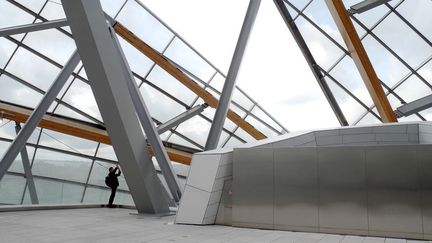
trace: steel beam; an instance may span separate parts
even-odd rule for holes
[[[75,51],[72,56],[63,68],[57,77],[40,102],[34,110],[20,132],[16,137],[8,149],[3,156],[0,163],[0,180],[1,180],[18,154],[24,147],[26,142],[48,109],[67,80],[70,76],[77,65],[79,63],[80,57],[77,51]]]
[[[228,111],[232,96],[238,72],[246,46],[258,12],[261,0],[250,0],[250,1],[243,24],[231,62],[230,66],[222,91],[220,99],[214,116],[212,125],[205,146],[205,150],[211,150],[217,148],[218,143]]]
[[[334,96],[316,62],[305,41],[293,19],[285,5],[283,0],[273,0],[287,26],[303,54],[319,85],[331,107],[333,111],[341,126],[347,126],[349,125],[341,109]]]
[[[162,124],[157,127],[158,133],[161,134],[167,131],[185,121],[201,113],[208,105],[206,104],[201,104],[203,105],[198,105],[177,116]]]
[[[127,62],[127,60],[121,48],[121,46],[116,36],[115,30],[111,26],[109,26],[111,37],[113,38],[114,44],[118,52],[125,80],[126,80],[129,92],[134,106],[141,124],[144,130],[146,136],[151,146],[164,178],[174,200],[178,203],[181,197],[181,192],[180,185],[177,178],[162,142],[153,122],[147,107],[144,101]]]
[[[429,95],[398,107],[395,111],[395,112],[398,116],[399,117],[405,117],[432,107],[432,95]]]
[[[210,107],[216,108],[218,104],[218,99],[209,92],[203,88],[190,78],[186,75],[177,67],[158,52],[144,42],[135,35],[119,22],[115,22],[113,26],[117,34],[119,35],[127,41],[138,50],[145,55],[180,82],[197,95],[205,101]],[[227,117],[234,123],[240,127],[246,132],[256,139],[258,140],[266,138],[266,136],[249,123],[241,118],[239,115],[230,109],[228,112]]]
[[[362,13],[378,6],[386,3],[392,0],[365,0],[363,1],[358,3],[350,7],[349,12],[353,14],[357,14]]]
[[[397,122],[397,119],[384,92],[376,73],[363,46],[350,18],[349,17],[342,0],[326,0],[326,3],[335,22],[344,40],[354,62],[375,104],[383,122]]]
[[[33,177],[31,170],[30,162],[27,151],[26,146],[24,146],[20,153],[21,155],[24,172],[31,200],[32,204],[39,204],[39,202]],[[21,126],[19,122],[15,122],[15,130],[17,135],[21,131]]]
[[[62,0],[63,6],[86,72],[89,78],[91,87],[108,132],[112,141],[113,147],[117,156],[136,207],[139,213],[169,213],[169,200],[161,190],[165,190],[158,177],[151,158],[146,151],[147,144],[132,101],[122,66],[122,60],[111,36],[99,1],[75,0]]]
[[[58,19],[60,20],[55,20],[47,22],[38,23],[23,25],[16,26],[0,29],[0,37],[8,36],[12,35],[25,33],[43,30],[62,27],[68,25],[68,23],[66,19]]]

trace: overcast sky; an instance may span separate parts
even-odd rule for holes
[[[261,1],[260,9],[252,32],[238,77],[237,84],[287,128],[291,131],[324,127],[333,127],[339,125],[299,49],[272,1]],[[178,1],[168,0],[140,0],[195,48],[226,74],[228,70],[247,7],[250,0],[227,0],[211,1],[189,0]]]

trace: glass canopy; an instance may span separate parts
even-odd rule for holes
[[[432,24],[432,0],[393,0],[365,12],[350,16],[381,82],[393,110],[404,104],[431,94],[432,82]],[[27,149],[40,203],[106,203],[109,193],[103,181],[109,166],[118,163],[113,148],[109,145],[80,138],[38,127],[28,141]],[[323,0],[284,0],[284,3],[306,43],[349,125],[380,123],[380,117],[340,34]],[[34,108],[76,48],[68,27],[0,37],[0,100],[14,105]],[[226,75],[197,51],[139,1],[133,0],[101,0],[104,11],[173,63],[202,88],[219,98]],[[121,45],[155,124],[160,125],[205,101],[128,43],[119,37]],[[49,113],[103,126],[103,122],[89,85],[84,69],[80,63],[49,109]],[[0,28],[35,23],[66,18],[59,0],[0,0]],[[160,135],[164,142],[178,145],[193,152],[203,150],[215,111],[208,106],[204,111]],[[238,86],[234,93],[230,108],[267,137],[274,137],[289,131]],[[31,204],[21,159],[19,155],[6,175],[0,182],[0,204]],[[227,118],[218,147],[231,147],[256,140]],[[5,119],[0,126],[0,154],[1,156],[15,137],[15,122]],[[400,121],[423,121],[432,119],[432,108],[398,119]],[[116,201],[120,204],[133,204],[124,177]],[[175,169],[184,184],[188,170],[187,166],[175,163]],[[361,0],[343,0],[347,9]],[[293,114],[293,119],[302,114]],[[334,114],[329,114],[330,119],[334,119]],[[287,93],[287,97],[296,95]]]

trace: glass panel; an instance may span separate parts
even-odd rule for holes
[[[432,20],[432,16],[430,12],[432,8],[432,1],[416,0],[412,0],[408,1],[404,1],[396,10],[406,19],[418,30],[430,41],[432,40],[432,30],[431,26]],[[393,1],[396,2],[398,1]]]
[[[421,81],[415,76],[413,74],[412,76],[399,86],[395,91],[398,95],[408,103],[423,97],[431,94],[431,90]]]
[[[152,71],[148,77],[148,80],[177,98],[182,101],[186,104],[190,104],[196,97],[195,93],[191,91],[184,85],[169,74],[164,70],[157,65]]]
[[[15,122],[10,120],[3,119],[2,123],[0,123],[0,137],[4,138],[13,139],[16,137],[15,126]],[[1,151],[0,154],[2,154]]]
[[[66,94],[63,99],[66,102],[86,113],[102,121],[102,118],[95,99],[92,92],[90,85],[78,80],[76,80],[71,86]]]
[[[20,154],[18,154],[18,155],[8,170],[9,171],[13,172],[24,173],[23,165],[22,162],[22,158]],[[0,141],[0,157],[2,157],[10,146],[11,143],[10,142]],[[31,163],[32,156],[34,151],[34,148],[29,146],[26,146],[30,162]]]
[[[300,10],[304,8],[309,1],[310,0],[289,0],[290,3],[294,5],[294,6]]]
[[[122,10],[117,18],[121,24],[125,26],[142,40],[160,52],[164,49],[164,48],[169,42],[173,35],[170,31],[166,29],[163,25],[152,16],[144,9],[140,5],[134,1],[128,1],[124,8]]]
[[[398,60],[379,43],[371,36],[367,36],[362,42],[368,55],[379,78],[384,82],[390,87],[396,84],[409,70]]]
[[[356,14],[355,17],[362,23],[367,27],[370,28],[376,24],[383,16],[389,12],[389,10],[386,6],[382,5],[381,5],[360,14]],[[354,3],[350,4],[345,4],[345,5],[347,9],[351,6],[361,1],[350,1]],[[353,22],[355,22],[354,19]]]
[[[305,16],[306,15],[315,22],[315,23],[335,40],[340,44],[347,49],[338,29],[331,15],[325,2],[325,1],[314,0],[309,6],[308,6],[304,12]]]
[[[247,143],[248,142],[252,142],[257,140],[255,139],[245,131],[239,127],[235,132],[235,135],[242,139],[243,140]]]
[[[302,17],[299,17],[296,21],[296,23],[309,48],[317,63],[322,67],[327,70],[343,53],[340,48],[333,43],[306,20]]]
[[[382,122],[374,116],[374,115],[369,112],[368,112],[366,116],[359,121],[356,125],[363,125],[374,124],[378,124]]]
[[[210,84],[210,86],[214,88],[220,92],[221,92],[225,81],[225,79],[222,75],[218,73],[219,74],[216,74],[214,78],[213,78],[209,84]]]
[[[235,137],[231,137],[225,145],[224,148],[233,148],[235,147],[243,144],[243,142],[242,142],[236,138]]]
[[[168,140],[168,142],[169,142],[185,146],[196,149],[201,150],[203,149],[187,141],[180,137],[176,134],[172,134]]]
[[[69,108],[62,105],[59,105],[55,112],[55,114],[56,114],[72,118],[77,119],[83,121],[94,123],[95,121],[89,119],[74,111]]]
[[[34,12],[39,12],[43,5],[46,1],[47,0],[16,0],[16,2],[18,2],[24,6],[28,8]]]
[[[143,77],[145,76],[150,69],[153,64],[153,62],[146,56],[135,48],[122,38],[119,35],[118,38],[122,49],[126,57],[128,63],[132,71]]]
[[[0,205],[3,204],[21,204],[22,197],[24,190],[26,181],[23,176],[18,176],[5,174],[0,183]]]
[[[39,144],[55,148],[74,152],[88,155],[93,156],[95,153],[97,142],[69,135],[63,133],[57,132],[50,130],[44,129],[41,136]]]
[[[56,178],[73,181],[84,182],[86,181],[91,164],[91,161],[92,160],[80,157],[57,152],[47,150],[43,149],[38,149],[33,163],[32,169],[33,175],[39,175],[54,178]]]
[[[50,0],[46,5],[43,10],[41,14],[41,15],[49,20],[54,20],[59,19],[66,18],[63,8],[59,0]]]
[[[101,143],[98,149],[97,156],[98,157],[108,159],[115,161],[117,161],[117,158],[113,148],[111,145],[109,145]]]
[[[266,114],[265,114],[263,110],[257,106],[256,106],[252,109],[251,113],[253,114],[275,129],[278,131],[282,131],[283,128],[278,125],[275,121]]]
[[[220,148],[226,143],[230,136],[229,134],[223,131],[222,132],[220,138],[218,142],[218,143],[217,147]]]
[[[184,122],[179,125],[176,130],[178,132],[193,140],[203,146],[205,146],[205,145],[210,128],[211,124],[209,122],[198,116],[195,116]]]
[[[350,57],[346,57],[329,73],[337,80],[348,89],[358,98],[367,105],[372,105],[373,102],[367,89],[360,75],[356,66]]]
[[[427,81],[431,84],[432,84],[432,61],[430,61],[418,71],[419,76],[420,75]]]
[[[143,84],[140,89],[142,96],[151,116],[155,118],[159,121],[163,123],[184,112],[186,109],[181,105],[175,101],[168,97],[146,84]],[[179,92],[177,98],[181,99],[181,95]]]
[[[135,205],[133,201],[132,197],[130,193],[122,192],[116,192],[116,195],[114,201],[115,204],[126,205],[131,205],[131,206]]]
[[[100,0],[101,4],[104,11],[106,13],[112,17],[114,17],[118,12],[123,4],[124,4],[125,0],[122,1],[118,0],[120,1],[104,0]]]
[[[166,56],[182,67],[184,68],[199,78],[204,81],[208,80],[214,72],[214,69],[208,64],[191,49],[184,42],[177,38],[176,37],[164,54]]]
[[[28,24],[32,23],[34,19],[34,17],[11,4],[6,1],[0,1],[0,28],[10,27],[12,26]]]
[[[0,38],[0,67],[2,67],[3,68],[9,59],[14,50],[14,49],[18,46],[10,41],[9,41],[4,38]]]
[[[274,131],[272,130],[262,123],[260,122],[256,119],[251,116],[247,116],[245,120],[251,124],[253,126],[259,131],[268,137],[273,137],[279,135]],[[249,141],[250,141],[249,139],[245,139],[244,136],[241,136],[244,140]],[[255,139],[251,140],[253,141],[257,140]]]
[[[74,41],[59,31],[55,29],[49,29],[47,30],[37,31],[28,33],[26,39],[25,37],[24,43],[51,59],[62,65],[66,63],[72,55],[73,51],[76,49]]]
[[[251,109],[254,104],[252,101],[241,92],[237,89],[234,89],[233,95],[232,98],[232,102],[235,102],[244,108],[244,109],[249,110]]]
[[[0,75],[0,84],[2,88],[0,90],[0,95],[1,99],[7,102],[11,102],[11,103],[28,107],[34,108],[42,98],[41,94],[26,86],[5,75]]]
[[[79,185],[75,184],[57,181],[46,179],[36,178],[34,179],[40,205],[41,204],[73,204],[80,203],[81,201],[84,189],[84,186]],[[25,197],[25,201],[29,200]],[[28,197],[28,194],[25,195]]]
[[[391,48],[404,60],[412,67],[414,67],[418,65],[428,57],[432,54],[432,48],[425,42],[410,28],[398,18],[395,14],[390,14],[374,31],[377,35],[380,38]]]
[[[106,189],[91,187],[90,186],[86,189],[83,202],[86,203],[98,203],[107,204],[108,202],[111,191],[110,189],[106,188]],[[114,199],[117,199],[117,194],[116,192],[116,198]],[[114,201],[117,202],[117,200]]]
[[[41,58],[26,50],[20,47],[13,57],[7,69],[8,71],[41,89],[46,91],[50,86],[57,76],[60,71],[60,69],[49,63]]]
[[[355,100],[351,97],[343,90],[332,81],[326,78],[327,82],[335,97],[337,101],[349,124],[351,124],[357,120],[360,116],[362,114],[366,111],[364,107],[362,106]]]

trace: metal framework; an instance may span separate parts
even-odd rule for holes
[[[385,95],[379,80],[366,52],[356,31],[348,15],[342,0],[326,0],[326,3],[341,34],[348,48],[352,58],[357,67],[362,78],[381,117],[383,122],[397,122],[396,116],[391,108],[389,101]]]
[[[305,41],[287,8],[283,1],[284,0],[274,0],[274,2],[286,24],[297,43],[314,75],[333,111],[341,126],[347,126],[349,125],[341,109],[336,100],[325,79],[316,62]]]
[[[381,38],[378,31],[379,27],[385,23],[390,15],[400,20],[400,24],[405,26],[419,37],[426,45],[432,46],[428,36],[420,30],[415,28],[415,24],[406,19],[406,12],[399,11],[400,6],[411,5],[410,1],[395,1],[391,4],[386,3],[377,8],[389,10],[373,24],[364,22],[361,14],[349,16],[364,32],[360,39],[364,41],[372,39],[400,63],[409,71],[395,83],[389,84],[385,77],[380,77],[380,82],[384,89],[386,96],[393,98],[393,107],[395,101],[405,104],[407,100],[413,100],[405,97],[401,91],[402,87],[409,82],[421,82],[431,89],[431,80],[421,72],[431,63],[432,56],[415,64],[408,63],[403,57],[400,52]],[[363,122],[369,114],[379,120],[380,119],[375,110],[375,106],[360,96],[337,75],[337,69],[349,54],[347,50],[313,18],[311,18],[311,9],[321,0],[311,0],[300,3],[296,1],[284,0],[284,4],[293,16],[292,21],[297,24],[301,35],[304,27],[299,25],[300,20],[305,21],[312,26],[313,31],[321,35],[342,52],[341,56],[329,67],[323,68],[324,66],[318,62],[314,66],[322,75],[322,79],[330,85],[330,91],[334,91],[334,87],[338,87],[340,91],[364,109],[358,117],[346,117],[347,121],[352,125]],[[213,79],[219,75],[226,77],[223,73],[200,54],[196,50],[145,7],[140,1],[135,1],[173,34],[159,54],[175,67],[180,70],[207,91],[209,91],[216,96],[222,93],[212,86]],[[64,66],[42,51],[34,47],[27,40],[27,33],[22,36],[4,36],[5,40],[17,45],[4,66],[0,68],[0,75],[11,79],[43,95],[45,91],[30,81],[11,71],[9,67],[19,50],[24,50],[46,61],[47,65],[52,65],[61,69]],[[184,43],[214,69],[211,76],[203,81],[168,57],[166,53],[178,40]],[[53,115],[62,109],[67,108],[83,118],[92,122],[103,125],[100,119],[82,110],[74,104],[67,101],[67,93],[76,84],[89,84],[81,66],[72,75],[72,79],[60,95],[56,97],[54,104]],[[241,111],[240,119],[254,118],[277,135],[289,131],[276,121],[248,96],[251,106],[245,107],[233,101],[237,111]],[[149,80],[150,75],[158,65],[155,62],[145,74],[132,73],[138,82],[139,87],[146,86],[163,95],[185,109],[185,114],[193,107],[199,106],[202,101],[198,96],[191,102],[187,102],[158,86],[156,82]],[[36,13],[25,6],[28,3],[6,0],[10,3],[34,17],[33,25],[38,26],[37,22],[49,22],[44,14],[44,10],[51,3],[47,0]],[[182,125],[175,124],[163,135],[168,142],[171,138],[178,137],[195,147],[204,150],[204,146],[188,135],[179,132]],[[241,128],[237,126],[233,129],[223,129],[227,135],[225,140],[219,143],[224,146],[232,139],[236,139],[242,142],[247,142],[236,132]],[[98,152],[100,143],[93,156],[88,156],[91,161],[91,168],[88,174],[86,183],[80,183],[86,188],[91,187],[104,188],[87,184],[93,169],[97,164],[96,160],[104,160],[96,156]],[[254,113],[256,109],[262,111],[275,122],[277,126],[271,125]],[[123,8],[128,4],[135,3],[134,0],[125,0],[113,17],[115,18],[127,8]],[[212,120],[205,112],[199,113],[196,117],[204,120],[211,124]],[[425,115],[427,111],[416,111],[415,115],[417,119],[426,120]],[[68,38],[72,38],[71,34],[64,29],[56,27],[58,31]],[[35,175],[34,178],[43,178],[44,180],[63,181],[59,179]],[[38,143],[34,146],[54,151],[56,149],[42,146]],[[153,121],[159,125],[165,123],[153,117]],[[15,176],[24,175],[13,172],[7,173]],[[248,97],[237,86],[237,91]],[[341,107],[345,114],[348,114],[345,107]],[[85,189],[80,200],[84,201]],[[87,156],[76,152],[75,156]],[[337,95],[335,99],[340,103],[340,99]],[[307,36],[304,36],[306,43],[308,43]],[[66,154],[71,151],[61,151]],[[24,200],[24,190],[21,202]],[[6,139],[0,138],[3,141],[10,141]],[[31,161],[35,159],[35,152]]]

